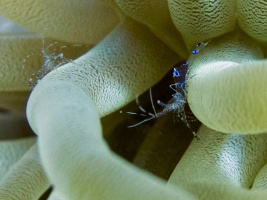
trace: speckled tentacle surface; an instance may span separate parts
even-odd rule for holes
[[[208,40],[226,33],[232,30],[235,26],[236,20],[236,16],[235,1],[231,0],[218,0],[210,1],[200,0],[196,1],[190,0],[168,0],[169,7],[171,15],[173,22],[177,29],[181,32],[183,37],[187,43],[188,46],[192,48],[192,44],[193,45],[198,42]]]
[[[266,189],[267,187],[267,174],[266,176],[267,170],[267,166],[266,163],[258,173],[253,183],[252,188],[253,189]]]
[[[255,135],[249,135],[227,134],[219,133],[203,126],[197,131],[200,138],[200,141],[195,140],[193,141],[176,167],[169,181],[178,185],[191,180],[198,181],[208,181],[216,183],[221,183],[236,186],[247,188],[251,187],[257,174],[267,161],[267,151],[266,147],[267,143],[267,134]]]
[[[246,200],[261,199],[265,199],[267,194],[266,190],[260,189],[251,190],[230,185],[221,183],[214,183],[210,181],[195,181],[193,180],[189,183],[184,183],[185,185],[179,187],[182,187],[191,193],[198,197],[198,199],[203,200],[210,199],[231,200]]]
[[[6,173],[0,183],[0,194],[1,198],[6,199],[26,199],[24,200],[38,199],[49,186],[49,182],[43,170],[43,168],[40,162],[39,156],[37,148],[38,148],[35,143],[29,150],[15,165],[10,168],[7,174]]]
[[[110,32],[119,21],[119,19],[115,11],[106,3],[96,0],[85,0],[77,2],[71,0],[63,1],[40,1],[42,0],[34,1],[30,0],[24,1],[15,0],[9,1],[4,0],[0,2],[0,8],[1,14],[7,18],[11,18],[12,20],[34,32],[42,33],[44,36],[75,43],[82,43],[86,44],[91,43],[98,43],[104,36]]]
[[[181,59],[163,43],[152,34],[147,27],[131,19],[127,18],[100,43],[90,51],[73,62],[55,70],[45,77],[43,81],[56,80],[60,80],[72,82],[85,90],[91,97],[98,107],[101,117],[114,111],[133,100],[136,96],[142,93],[154,84],[159,81],[176,62]]]
[[[133,1],[129,0],[116,0],[121,9],[128,15],[140,22],[146,24],[150,28],[152,32],[162,40],[180,56],[184,59],[188,56],[185,45],[180,33],[177,30],[171,20],[167,2],[166,0],[151,0],[147,1],[137,0]]]
[[[190,76],[195,76],[188,81],[188,99],[190,107],[199,120],[206,125],[211,128],[221,132],[246,134],[250,133],[264,133],[267,129],[265,121],[267,113],[265,105],[266,99],[266,81],[265,77],[267,73],[265,60],[257,61],[263,58],[263,54],[258,46],[247,36],[241,33],[236,32],[221,37],[210,42],[196,57],[192,56],[192,60]],[[254,102],[256,98],[257,103]]]
[[[22,139],[7,141],[1,141],[0,144],[1,157],[0,159],[1,167],[0,176],[0,180],[3,178],[10,168],[11,167],[24,155],[31,146],[35,143],[36,139],[32,138],[24,138],[26,139]]]
[[[177,185],[189,189],[201,199],[219,198],[220,199],[250,199],[254,198],[261,199],[267,194],[267,191],[260,190],[256,190],[256,188],[264,188],[264,181],[263,177],[264,172],[264,168],[259,172],[266,162],[267,158],[267,150],[266,148],[267,138],[266,134],[256,135],[223,134],[210,129],[202,125],[198,131],[198,135],[201,139],[198,141],[194,139],[180,161],[177,165],[169,180],[169,184]],[[207,188],[214,188],[214,193],[209,193]],[[255,189],[253,192],[249,191],[252,185]],[[223,198],[221,196],[223,192]]]
[[[267,21],[266,16],[267,6],[267,2],[264,0],[255,1],[251,0],[236,0],[238,16],[238,22],[241,28],[249,35],[255,39],[263,42],[267,42],[267,36],[266,38],[267,32]]]

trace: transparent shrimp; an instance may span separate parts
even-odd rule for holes
[[[43,36],[42,39],[42,45],[41,54],[44,60],[44,62],[40,69],[36,72],[32,74],[29,80],[29,86],[31,87],[35,87],[38,83],[45,75],[59,67],[70,62],[73,62],[73,60],[67,59],[64,58],[64,56],[63,52],[59,53],[54,52],[59,49],[61,52],[62,50],[63,49],[68,47],[66,46],[62,46],[57,49],[53,49],[51,54],[47,51],[53,46],[59,42],[56,42],[52,43],[45,48],[44,49],[45,44]]]
[[[150,97],[151,105],[154,113],[148,112],[142,107],[140,105],[138,101],[138,98],[136,98],[136,102],[139,107],[139,109],[144,113],[140,114],[139,114],[131,112],[127,112],[128,114],[135,115],[140,115],[146,117],[145,119],[138,123],[133,125],[128,126],[128,128],[136,127],[137,126],[153,119],[155,119],[167,114],[167,113],[172,112],[178,114],[179,119],[181,119],[191,131],[196,139],[200,140],[195,131],[192,130],[190,123],[197,120],[192,113],[189,113],[190,114],[192,114],[192,116],[188,115],[189,114],[185,110],[186,101],[186,97],[185,84],[196,75],[193,75],[188,78],[187,79],[190,69],[190,67],[188,67],[188,61],[186,61],[180,66],[174,66],[172,75],[173,73],[174,84],[171,84],[169,87],[175,92],[172,96],[171,100],[166,104],[159,100],[157,100],[157,104],[158,104],[163,107],[163,110],[159,112],[156,112],[152,96],[152,92],[151,87],[149,91],[150,93]],[[199,53],[199,51],[203,49],[209,42],[210,41],[206,42],[198,43],[196,45],[196,49],[192,50],[192,55],[195,55]]]
[[[143,114],[139,114],[131,112],[127,112],[128,114],[135,115],[140,115],[146,117],[145,119],[136,124],[128,126],[128,128],[132,128],[151,120],[154,119],[158,118],[170,112],[176,113],[178,115],[179,119],[181,119],[191,131],[196,139],[199,139],[196,134],[192,129],[190,124],[190,120],[189,120],[185,111],[186,100],[186,96],[185,85],[187,81],[194,77],[194,75],[189,78],[185,78],[187,75],[189,70],[188,66],[188,62],[187,61],[183,63],[182,68],[178,68],[174,67],[173,72],[174,84],[169,85],[170,89],[174,91],[174,93],[172,96],[171,100],[166,104],[159,100],[157,100],[157,104],[163,107],[162,111],[158,112],[156,112],[155,107],[153,102],[152,91],[151,87],[149,91],[150,95],[150,100],[153,111],[153,113],[149,112],[146,111],[139,103],[138,98],[136,98],[136,103],[139,107]]]
[[[38,71],[33,73],[29,79],[28,83],[30,88],[31,87],[35,87],[38,83],[45,75],[59,67],[63,65],[68,63],[73,62],[73,60],[64,58],[63,49],[67,48],[69,46],[64,45],[53,49],[51,51],[51,48],[57,44],[58,44],[58,42],[54,42],[45,47],[45,44],[44,37],[42,37],[42,45],[41,52],[36,55],[40,55],[42,56],[44,61],[42,65]],[[31,53],[23,60],[22,64],[22,68],[25,69],[25,64],[28,59],[33,56],[37,54]],[[72,45],[76,47],[83,45],[78,44]],[[59,51],[60,53],[57,52]]]
[[[170,112],[176,112],[181,120],[182,120],[191,131],[196,139],[199,139],[195,132],[192,130],[189,122],[186,115],[184,108],[186,102],[183,95],[181,93],[177,92],[171,96],[173,97],[172,98],[170,102],[166,104],[159,100],[157,100],[157,103],[164,108],[163,109],[163,110],[157,113],[153,102],[152,91],[152,90],[151,87],[149,91],[150,93],[150,97],[151,105],[154,113],[148,112],[141,106],[140,107],[139,102],[137,97],[136,100],[137,105],[139,105],[139,108],[143,113],[141,114],[139,114],[131,112],[126,112],[127,114],[136,115],[140,115],[146,117],[145,119],[133,125],[127,126],[128,128],[132,128],[151,120],[154,119],[158,118]]]

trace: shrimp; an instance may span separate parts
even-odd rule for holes
[[[189,71],[190,69],[188,61],[184,61],[182,65],[178,66],[174,66],[172,75],[173,77],[174,83],[169,86],[174,92],[170,101],[166,104],[159,100],[157,100],[157,104],[163,107],[162,111],[158,112],[157,113],[153,101],[152,92],[152,88],[149,89],[151,106],[154,112],[147,112],[139,103],[138,97],[136,99],[136,103],[139,107],[142,113],[143,114],[139,114],[132,112],[126,112],[127,114],[136,115],[140,115],[146,117],[145,119],[133,125],[128,126],[128,128],[132,128],[151,120],[158,118],[170,112],[176,113],[178,116],[186,125],[191,131],[196,139],[199,140],[199,138],[196,133],[192,128],[191,125],[192,122],[198,121],[194,114],[190,111],[190,107],[186,108],[187,103],[186,98],[186,93],[185,88],[186,82],[193,78],[196,75],[193,75],[188,78]],[[192,50],[192,55],[195,55],[199,53],[199,51],[209,43],[209,41],[202,43],[196,43],[196,49]]]

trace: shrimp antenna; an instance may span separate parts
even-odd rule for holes
[[[151,104],[154,114],[146,111],[139,103],[138,97],[136,98],[136,102],[139,108],[143,113],[148,113],[146,114],[141,114],[141,116],[150,117],[145,119],[140,122],[133,125],[127,126],[127,128],[132,128],[151,120],[157,118],[157,114],[154,106],[152,95],[152,89],[150,88],[149,90],[150,94],[150,98]],[[125,112],[128,114],[137,115],[136,113],[130,112]]]
[[[152,90],[150,87],[149,91],[150,95],[150,99],[152,107],[155,117],[157,117],[157,115],[154,105],[152,95]]]

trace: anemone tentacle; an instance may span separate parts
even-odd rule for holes
[[[266,100],[266,90],[265,88],[267,83],[265,77],[267,73],[266,66],[266,62],[263,58],[263,54],[259,46],[250,38],[241,32],[237,31],[213,40],[196,56],[191,56],[191,67],[190,76],[195,76],[187,82],[188,100],[191,109],[200,121],[207,126],[220,132],[245,134],[262,133],[267,131],[265,120],[267,116],[267,112],[265,104]]]

